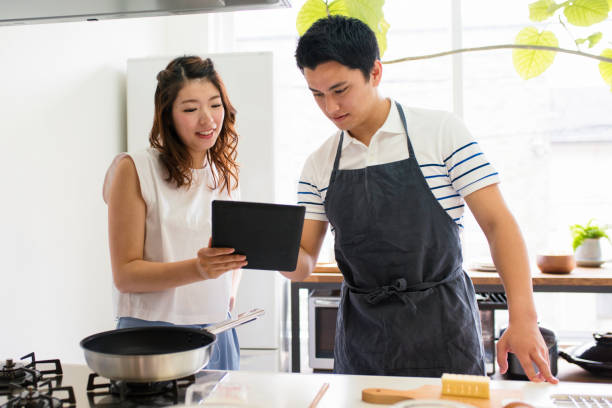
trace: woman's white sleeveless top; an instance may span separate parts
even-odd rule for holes
[[[106,174],[103,193],[106,202],[116,167],[120,160],[129,155],[134,162],[138,175],[142,196],[146,204],[146,220],[145,229],[144,260],[155,262],[172,262],[195,258],[199,249],[207,247],[211,233],[211,203],[214,199],[235,199],[239,191],[233,191],[230,198],[226,191],[212,190],[207,186],[212,185],[212,175],[210,166],[193,170],[193,181],[190,188],[183,187],[178,188],[171,182],[165,182],[166,171],[159,157],[159,152],[151,147],[144,151],[135,153],[122,153],[115,157]],[[146,293],[121,293],[113,285],[113,294],[117,317],[133,317],[146,320],[170,322],[176,324],[201,324],[221,321],[227,319],[228,315],[232,276],[231,271],[215,279],[202,281],[166,290]]]

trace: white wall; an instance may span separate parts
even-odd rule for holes
[[[127,58],[208,52],[208,14],[168,17],[5,27],[0,27],[0,137],[2,142],[0,220],[0,299],[2,303],[0,345],[0,358],[18,358],[32,351],[41,359],[60,358],[64,363],[84,361],[78,343],[84,336],[114,327],[111,299],[111,276],[108,253],[106,208],[101,197],[102,181],[107,167],[116,153],[126,149],[125,76]]]

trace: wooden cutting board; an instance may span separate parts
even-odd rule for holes
[[[401,401],[409,399],[438,399],[455,401],[475,406],[481,408],[502,408],[502,400],[509,399],[518,400],[522,398],[522,392],[519,390],[509,390],[491,389],[491,395],[490,399],[462,397],[442,395],[441,389],[441,385],[426,385],[418,388],[407,390],[398,390],[378,388],[370,388],[362,390],[362,400],[371,403],[389,405]]]

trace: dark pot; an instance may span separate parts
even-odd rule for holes
[[[576,364],[595,375],[608,377],[612,377],[612,333],[609,332],[604,334],[598,333],[593,334],[594,341],[584,344],[572,349],[570,353],[559,352],[560,356],[569,362]]]
[[[557,365],[558,353],[557,341],[554,332],[548,329],[541,327],[539,328],[548,349],[551,372],[553,376],[556,376],[558,371]],[[528,380],[528,379],[517,357],[512,353],[508,353],[508,369],[505,375],[506,378],[520,380]],[[504,333],[505,329],[501,329],[500,336]],[[539,370],[534,363],[534,369],[538,372]]]

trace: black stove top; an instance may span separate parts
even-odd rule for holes
[[[36,360],[35,353],[30,353],[19,360],[9,359],[0,362],[0,408],[65,408],[75,406],[76,402],[73,388],[69,386],[62,386],[63,371],[59,360]]]
[[[36,360],[33,352],[16,361],[12,359],[0,360],[0,408],[82,408],[86,407],[121,408],[162,407],[183,404],[187,387],[192,384],[214,381],[220,381],[226,373],[222,371],[201,371],[191,376],[171,381],[143,383],[132,383],[120,381],[114,381],[99,376],[84,365],[61,365],[59,360]]]

